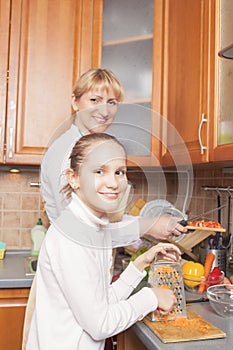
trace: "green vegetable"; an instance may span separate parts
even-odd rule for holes
[[[130,259],[130,261],[134,261],[137,257],[146,252],[149,249],[145,246],[140,247],[135,253],[134,253]],[[147,273],[147,274],[144,278],[144,280],[148,280],[150,267],[149,266],[145,268],[145,270]]]

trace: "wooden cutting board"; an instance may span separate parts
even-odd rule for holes
[[[156,334],[163,343],[168,343],[181,342],[210,339],[223,338],[227,336],[223,331],[219,329],[202,318],[201,316],[190,310],[187,310],[187,320],[183,319],[189,325],[185,326],[179,325],[180,319],[174,320],[175,321],[152,322],[148,319],[144,318],[143,322]]]
[[[191,249],[201,242],[203,241],[214,233],[213,231],[205,230],[199,230],[201,229],[193,231],[187,233],[180,241],[179,244],[185,249],[191,251]]]
[[[219,232],[226,232],[226,229],[222,228],[217,228],[201,227],[188,225],[184,227],[187,228],[189,230],[199,230],[204,231]]]

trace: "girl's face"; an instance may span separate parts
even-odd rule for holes
[[[84,161],[80,166],[79,173],[76,179],[78,188],[76,193],[80,198],[97,217],[101,217],[107,213],[111,213],[119,209],[119,204],[127,188],[126,163],[126,158],[125,153],[121,146],[113,141],[104,141],[94,145],[88,153]]]
[[[108,91],[102,89],[101,85],[97,85],[95,89],[89,91],[83,94],[77,101],[73,95],[73,107],[77,112],[77,117],[75,122],[79,129],[81,131],[85,134],[93,133],[98,132],[105,132],[107,128],[111,125],[116,115],[118,108],[118,104],[116,96],[112,87],[109,87]]]

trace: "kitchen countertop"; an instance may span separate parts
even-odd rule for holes
[[[26,257],[30,256],[30,250],[7,250],[5,253],[5,258],[2,260],[0,260],[0,289],[7,288],[30,288],[33,280],[34,275],[29,273],[29,275],[25,273],[25,268],[24,266]]]
[[[220,339],[172,343],[164,343],[142,322],[138,322],[131,328],[137,336],[144,344],[148,350],[173,350],[174,346],[178,350],[201,350],[205,347],[205,350],[212,350],[224,348],[224,350],[232,349],[233,341],[233,318],[224,318],[216,314],[212,309],[208,302],[200,302],[187,305],[193,311],[200,315],[209,322],[226,333],[226,338]],[[33,280],[33,274],[26,274],[24,265],[26,260],[24,259],[31,255],[29,250],[7,250],[4,259],[0,261],[0,288],[30,288]]]
[[[216,314],[212,309],[208,301],[200,303],[188,304],[188,308],[196,313],[200,315],[206,320],[226,333],[226,338],[209,340],[192,341],[186,342],[168,343],[166,344],[160,341],[160,339],[142,322],[138,322],[134,325],[131,328],[137,336],[142,342],[148,350],[174,350],[174,348],[177,350],[204,350],[214,350],[221,349],[228,350],[232,349],[233,345],[233,318],[224,318]]]

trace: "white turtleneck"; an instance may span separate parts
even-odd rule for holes
[[[157,307],[157,299],[151,289],[145,288],[129,297],[132,291],[145,275],[136,269],[132,262],[117,281],[112,284],[110,283],[111,251],[108,247],[104,249],[92,246],[88,247],[76,242],[60,232],[55,225],[51,225],[41,248],[38,265],[37,274],[36,304],[28,337],[27,350],[104,350],[104,339],[105,339],[126,329]],[[87,230],[95,232],[108,241],[109,232],[107,229],[108,223],[106,219],[99,219],[90,212],[77,196],[73,195],[72,200],[67,210],[77,218],[75,226],[77,232],[84,227],[83,222],[89,223]]]

